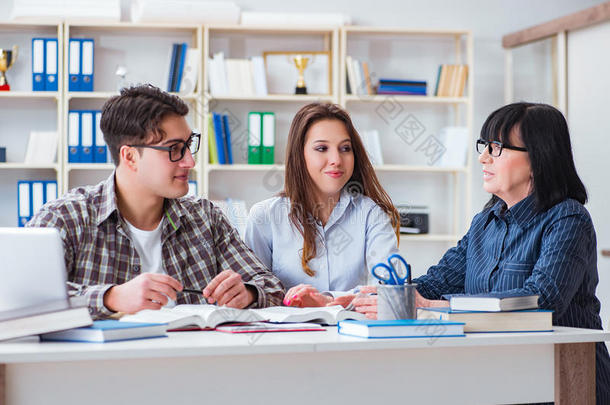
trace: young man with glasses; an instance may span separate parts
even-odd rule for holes
[[[195,166],[194,155],[199,149],[201,134],[192,132],[185,118],[189,108],[182,100],[151,85],[143,85],[124,89],[105,103],[102,114],[101,129],[116,166],[114,173],[106,180],[96,185],[74,189],[61,198],[44,206],[27,225],[34,227],[54,227],[59,229],[63,239],[69,286],[73,294],[86,296],[92,316],[99,319],[117,312],[133,313],[145,309],[158,309],[169,303],[214,303],[239,308],[254,306],[262,307],[281,304],[284,293],[281,283],[244,244],[218,208],[203,198],[187,197],[189,172]]]

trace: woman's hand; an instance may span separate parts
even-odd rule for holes
[[[333,297],[322,294],[313,286],[304,284],[300,284],[289,289],[285,296],[283,303],[287,306],[304,307],[318,307],[325,306],[333,301]]]

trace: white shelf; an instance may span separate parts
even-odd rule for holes
[[[109,23],[91,21],[91,22],[84,21],[74,24],[66,24],[71,28],[86,28],[96,30],[109,30],[113,31],[118,30],[160,30],[183,31],[191,31],[199,29],[199,25],[191,24],[183,24],[159,23],[144,23],[122,22],[107,22]]]
[[[216,32],[239,33],[251,33],[262,34],[266,33],[275,34],[314,34],[318,33],[323,34],[328,34],[338,29],[340,27],[322,26],[291,26],[287,25],[279,26],[233,25],[209,25],[208,30]]]
[[[448,97],[426,96],[402,95],[384,95],[346,95],[344,98],[345,102],[358,102],[381,103],[390,99],[397,102],[404,103],[419,103],[442,104],[463,104],[468,103],[469,99],[468,97]]]
[[[26,98],[37,99],[59,99],[59,92],[47,92],[39,91],[35,92],[31,91],[0,91],[0,98],[23,98],[28,99]]]
[[[114,164],[108,163],[72,163],[67,165],[67,171],[76,170],[112,170],[115,168]]]
[[[228,164],[224,165],[218,164],[208,164],[206,166],[208,171],[242,171],[263,172],[271,170],[284,170],[285,166],[282,164]]]
[[[383,165],[381,166],[374,166],[376,171],[389,172],[430,172],[449,173],[453,173],[466,172],[468,168],[462,167],[448,167],[426,166],[395,165]]]
[[[115,96],[119,94],[118,92],[67,92],[67,99],[107,99],[111,97]],[[191,94],[169,93],[175,95],[176,95],[183,99],[189,100],[193,100],[199,97],[195,94],[189,93]]]
[[[210,100],[223,101],[242,101],[265,102],[303,102],[326,101],[332,101],[335,97],[332,95],[307,95],[277,94],[264,96],[216,96],[206,95],[206,98]]]
[[[9,163],[0,163],[0,169],[7,169],[28,170],[43,169],[58,170],[58,164],[43,164]]]
[[[445,234],[401,234],[400,237],[401,242],[456,242],[461,238],[457,235]]]
[[[343,30],[351,34],[365,34],[369,35],[373,34],[388,35],[386,34],[409,35],[436,36],[461,36],[470,34],[471,30],[450,30],[418,29],[410,29],[402,27],[382,27],[360,26],[344,26]]]

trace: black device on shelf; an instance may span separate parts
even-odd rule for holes
[[[406,234],[427,234],[429,231],[429,208],[426,206],[419,206],[403,204],[396,205],[400,218],[400,232]]]

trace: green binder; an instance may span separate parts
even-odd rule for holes
[[[248,115],[248,164],[260,164],[262,159],[261,154],[261,139],[262,121],[262,117],[261,113],[257,112],[250,112]]]
[[[271,112],[265,112],[261,114],[262,116],[262,153],[261,164],[273,164],[274,162],[275,131],[275,114]]]

